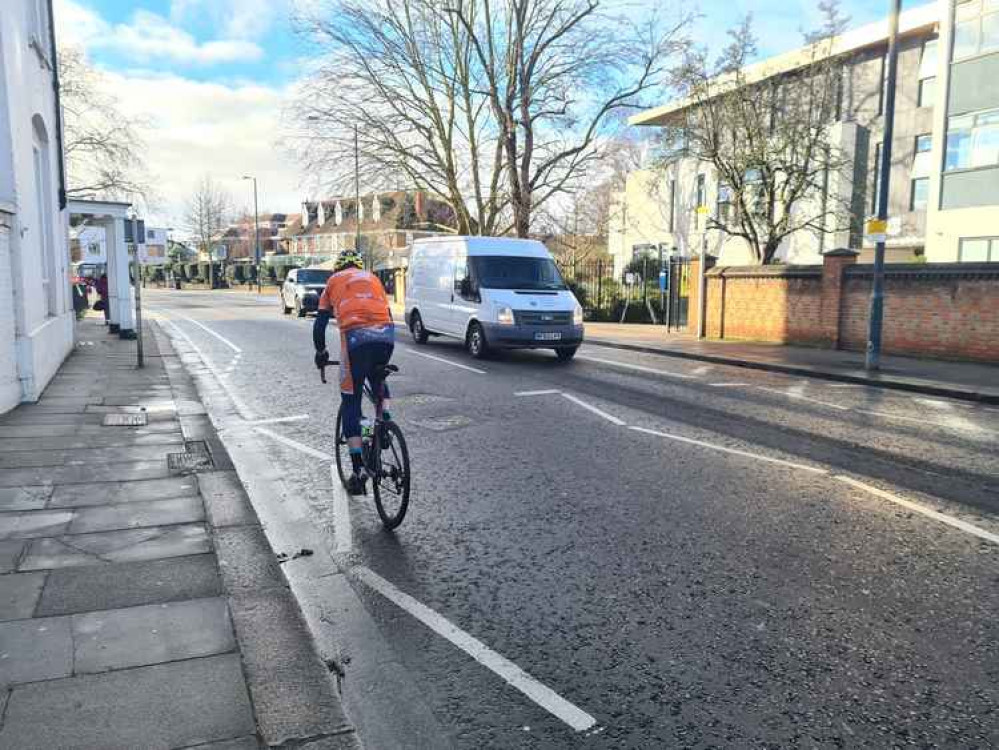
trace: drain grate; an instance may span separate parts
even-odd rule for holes
[[[395,403],[403,403],[409,405],[423,405],[436,403],[453,401],[453,398],[432,394],[418,393],[399,396],[393,396],[392,401]]]
[[[102,423],[103,426],[143,426],[147,425],[147,415],[144,413],[111,413],[104,416]]]
[[[436,432],[441,432],[466,427],[474,423],[470,418],[463,415],[451,415],[441,417],[429,418],[416,420],[412,419],[408,420],[415,425]]]
[[[168,467],[171,472],[179,474],[188,474],[206,471],[213,471],[214,463],[205,441],[185,441],[185,452],[167,454]]]

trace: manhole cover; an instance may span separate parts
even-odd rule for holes
[[[416,420],[409,420],[416,425],[437,432],[441,432],[468,426],[473,423],[471,419],[462,415],[448,416]]]
[[[131,414],[125,413],[114,413],[105,415],[102,422],[103,426],[143,426],[147,425],[147,415],[144,413],[135,413]]]
[[[410,405],[421,405],[451,401],[453,401],[453,398],[432,394],[423,394],[418,393],[399,396],[393,396],[392,401],[398,403],[404,403]]]
[[[171,472],[182,474],[188,474],[203,471],[210,471],[214,469],[214,464],[205,441],[187,441],[185,445],[186,450],[182,453],[172,453],[167,455],[168,467]]]

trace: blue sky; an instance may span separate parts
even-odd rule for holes
[[[147,163],[155,178],[159,199],[149,207],[149,217],[162,224],[180,224],[186,198],[201,175],[208,172],[232,192],[236,207],[247,206],[247,184],[238,178],[249,171],[260,179],[261,210],[294,211],[310,192],[310,175],[302,175],[283,149],[279,136],[288,128],[281,115],[290,88],[300,79],[305,51],[289,20],[293,10],[323,0],[54,0],[59,42],[79,45],[105,74],[105,84],[120,97],[126,116],[134,117],[148,144]],[[679,7],[699,7],[703,16],[692,29],[695,41],[716,49],[726,42],[724,31],[752,11],[763,57],[801,46],[801,30],[817,25],[817,0],[676,0]],[[842,0],[842,10],[856,27],[886,16],[890,0]],[[635,8],[649,8],[651,4],[634,0],[606,0]],[[668,11],[674,4],[667,0],[661,6]]]

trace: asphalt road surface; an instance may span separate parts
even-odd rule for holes
[[[392,411],[408,438],[414,470],[413,502],[405,522],[393,535],[383,531],[369,498],[352,499],[349,506],[351,581],[373,626],[368,643],[402,668],[410,692],[437,724],[442,737],[421,743],[466,748],[992,748],[999,740],[999,410],[960,402],[585,346],[572,364],[559,364],[550,352],[511,353],[478,363],[456,343],[437,339],[419,347],[399,329]],[[281,316],[275,299],[246,294],[147,291],[143,301],[173,337],[194,343],[247,413],[257,420],[287,418],[258,433],[288,486],[307,502],[316,530],[337,550],[345,521],[331,520],[330,454],[338,396],[334,386],[321,386],[312,363],[311,320]],[[375,683],[364,690],[386,725],[406,720],[391,686]],[[343,685],[350,691],[352,667],[345,664]]]

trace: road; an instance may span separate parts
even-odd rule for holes
[[[420,348],[400,329],[393,411],[409,440],[414,468],[414,498],[407,521],[393,535],[382,531],[370,499],[354,499],[349,506],[351,583],[374,627],[365,642],[401,668],[407,688],[442,733],[438,741],[459,748],[780,748],[999,747],[999,410],[973,404],[586,346],[568,366],[545,352],[510,353],[481,363],[470,359],[458,344],[437,340]],[[290,418],[255,432],[294,495],[307,499],[311,524],[336,552],[346,521],[329,516],[333,496],[329,467],[337,393],[319,382],[312,363],[311,320],[283,317],[273,299],[245,294],[147,291],[143,301],[179,345],[196,345],[244,418]],[[388,684],[366,686],[364,703],[390,725],[399,700]],[[352,690],[352,664],[344,664],[344,691]]]

